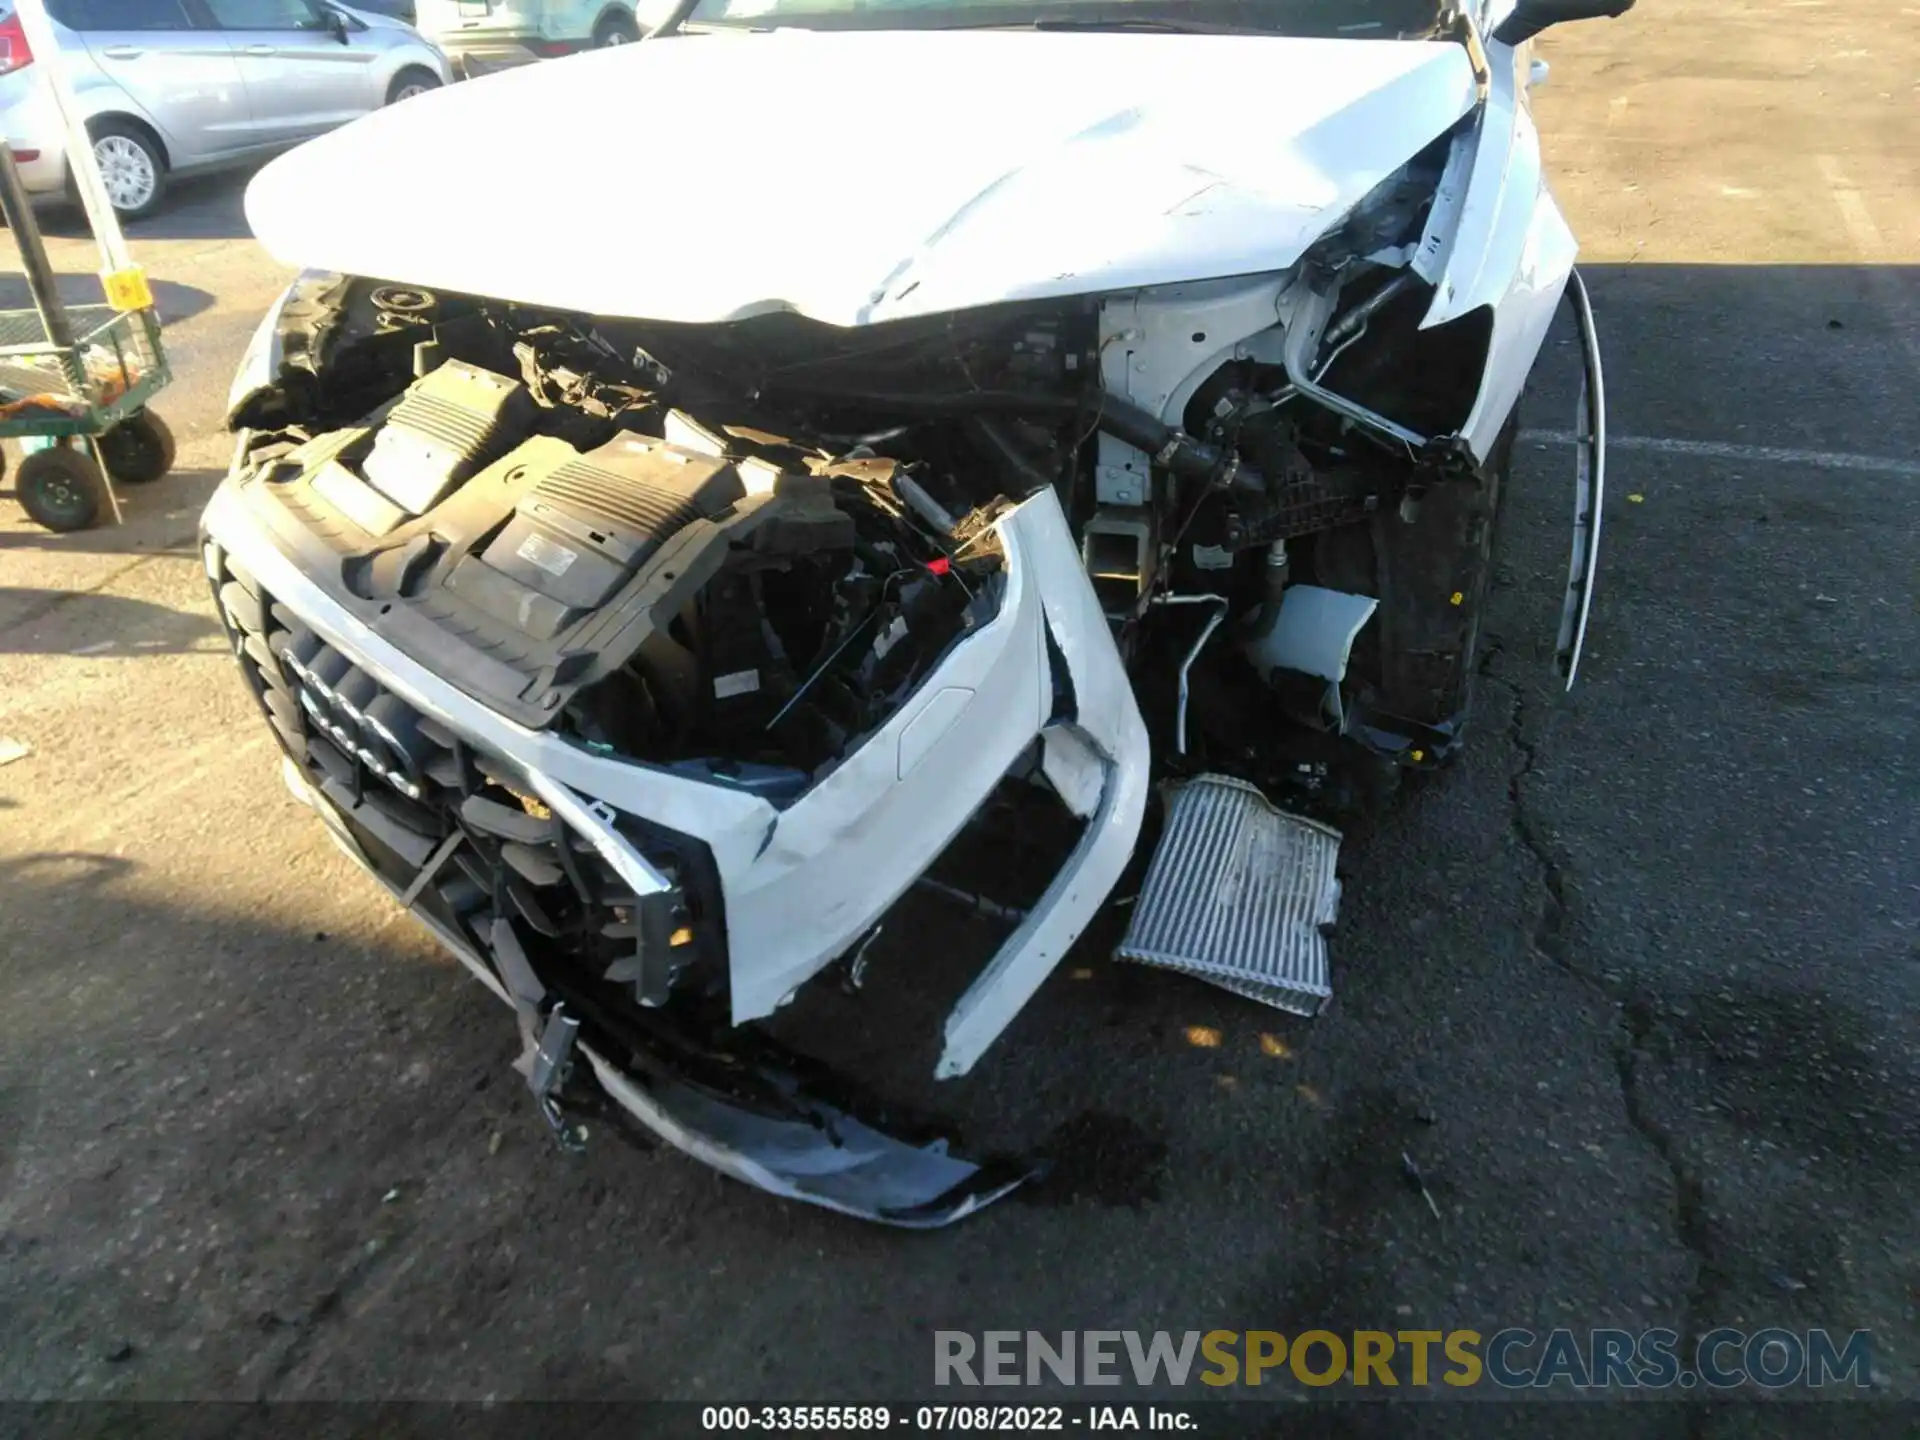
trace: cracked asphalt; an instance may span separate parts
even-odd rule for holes
[[[56,538],[28,526],[0,481],[0,732],[32,748],[0,769],[0,1398],[459,1398],[908,1399],[931,1388],[934,1329],[1674,1328],[1873,1330],[1876,1400],[1837,1409],[1606,1406],[1605,1433],[1747,1437],[1852,1422],[1865,1433],[1913,1434],[1918,1328],[1920,1001],[1920,563],[1920,123],[1920,35],[1896,0],[1841,6],[1701,0],[1555,33],[1538,106],[1557,190],[1579,233],[1606,347],[1615,433],[1603,581],[1580,686],[1563,696],[1549,669],[1567,542],[1574,350],[1557,332],[1527,403],[1473,740],[1463,761],[1352,845],[1331,1015],[1295,1022],[1186,981],[1104,961],[1096,939],[1067,962],[973,1078],[932,1083],[938,1018],[998,936],[932,901],[876,957],[862,1001],[823,1000],[842,1048],[897,1050],[912,1098],[996,1144],[1048,1147],[1060,1162],[1047,1184],[944,1233],[904,1237],[769,1199],[668,1153],[600,1143],[576,1160],[555,1153],[512,1071],[508,1017],[349,866],[279,788],[267,739],[229,666],[200,578],[192,525],[225,460],[217,423],[231,366],[284,274],[246,237],[236,180],[201,182],[130,238],[159,281],[179,380],[158,406],[183,439],[175,477],[127,496],[127,526]],[[1454,1434],[1459,1406],[1346,1415],[1352,1434]],[[54,254],[81,293],[92,256],[68,220]],[[1418,1164],[1439,1215],[1404,1183],[1402,1154]]]

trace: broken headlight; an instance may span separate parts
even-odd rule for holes
[[[303,275],[279,295],[269,308],[254,332],[240,361],[230,386],[227,403],[227,416],[235,414],[250,397],[271,385],[277,377],[280,366],[281,350],[278,331],[284,309]]]

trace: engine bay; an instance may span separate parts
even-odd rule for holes
[[[1195,384],[1175,426],[1102,383],[1116,350],[1140,339],[1097,300],[1008,307],[845,332],[785,313],[716,327],[598,319],[382,282],[316,275],[295,286],[281,319],[279,375],[235,405],[253,478],[342,599],[473,697],[529,728],[557,729],[603,752],[704,774],[786,803],[833,770],[999,602],[995,518],[1029,495],[1051,489],[1079,539],[1086,570],[1132,673],[1165,774],[1222,770],[1338,815],[1375,793],[1394,768],[1438,763],[1457,743],[1477,606],[1460,603],[1482,586],[1497,479],[1442,441],[1419,452],[1302,398],[1275,343],[1239,344]],[[1472,402],[1471,352],[1485,331],[1471,323],[1424,332],[1418,370],[1377,337],[1410,331],[1424,297],[1408,271],[1359,266],[1314,372],[1349,395],[1441,431]],[[1373,600],[1337,666],[1308,669],[1273,641],[1289,589],[1303,587]],[[1115,448],[1151,462],[1139,494],[1116,493],[1106,462]]]
[[[423,372],[358,423],[312,434],[295,424],[254,452],[259,484],[330,551],[340,587],[397,634],[433,633],[435,666],[469,693],[530,728],[556,726],[592,746],[663,765],[702,764],[759,794],[786,798],[805,788],[893,709],[948,645],[993,612],[996,559],[990,536],[974,547],[923,519],[902,496],[919,498],[906,466],[866,449],[840,455],[758,430],[713,431],[689,414],[654,403],[645,390],[569,368],[563,361],[599,338],[550,324],[503,332],[482,315],[410,290],[405,311],[378,308],[398,287],[372,288],[373,326],[335,342],[351,352],[356,343]],[[663,373],[645,356],[616,368],[600,353],[599,368],[636,381]],[[486,368],[488,341],[509,352],[519,374]],[[439,357],[464,334],[478,360]],[[654,432],[629,424],[644,414]]]

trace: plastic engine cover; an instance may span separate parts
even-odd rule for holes
[[[414,516],[425,514],[465,481],[522,439],[535,407],[522,383],[460,361],[448,361],[412,385],[385,421],[362,468],[366,481]]]
[[[541,639],[550,639],[582,616],[604,604],[677,533],[693,520],[717,518],[746,496],[741,479],[730,462],[682,450],[649,436],[625,435],[554,470],[519,502],[510,520],[479,555],[462,560],[450,582],[467,601]]]

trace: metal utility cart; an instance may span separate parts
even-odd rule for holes
[[[132,263],[101,184],[85,128],[74,121],[77,112],[40,0],[19,0],[19,13],[68,131],[68,163],[100,249],[107,305],[64,306],[41,234],[5,139],[0,136],[0,209],[17,246],[33,309],[0,311],[0,438],[21,438],[25,454],[14,477],[15,494],[31,519],[58,533],[85,529],[97,522],[104,501],[117,522],[121,515],[112,482],[145,483],[163,478],[175,461],[175,439],[147,401],[171,379],[161,340],[161,327],[143,271]]]

